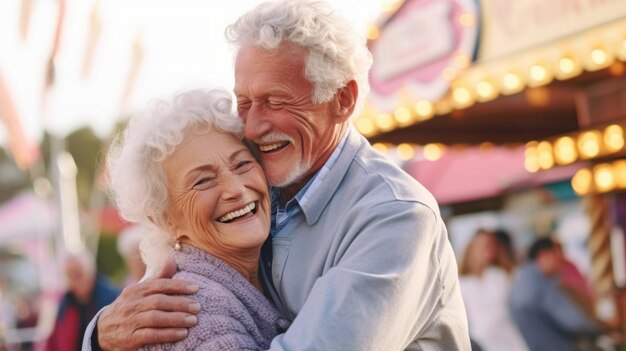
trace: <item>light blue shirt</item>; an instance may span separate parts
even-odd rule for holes
[[[460,293],[456,263],[437,204],[431,194],[414,179],[370,146],[365,138],[351,127],[333,165],[326,168],[323,182],[319,183],[321,170],[305,189],[298,205],[298,211],[290,212],[274,232],[271,245],[272,257],[271,269],[265,264],[261,265],[260,272],[264,284],[279,310],[293,322],[287,332],[274,338],[269,350],[357,350],[361,351],[398,350],[447,351],[470,350],[466,314]]]
[[[327,161],[317,173],[305,185],[296,195],[296,196],[288,201],[284,206],[280,204],[281,192],[281,188],[270,187],[272,210],[272,223],[270,233],[272,238],[276,232],[281,230],[290,218],[293,218],[301,213],[302,207],[307,205],[311,198],[311,194],[323,186],[324,180],[332,168],[344,147],[347,137],[347,133],[344,133],[339,144],[335,149]]]

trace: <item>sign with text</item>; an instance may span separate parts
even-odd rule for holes
[[[479,59],[490,59],[515,53],[532,47],[577,33],[614,20],[626,17],[626,0],[520,0],[481,0],[481,14],[483,28],[479,55]]]
[[[477,40],[477,10],[473,0],[406,0],[402,6],[381,26],[379,38],[369,44],[374,60],[370,76],[372,90],[371,99],[375,105],[387,110],[402,102],[399,91],[409,92],[411,96],[422,99],[437,100],[449,90],[449,81],[444,78],[443,74],[446,69],[459,61],[458,56],[463,57],[468,64],[471,60]],[[462,23],[463,16],[470,21]]]

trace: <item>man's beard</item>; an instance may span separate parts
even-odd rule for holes
[[[297,182],[301,180],[306,176],[308,171],[311,167],[311,165],[307,163],[303,162],[303,160],[299,160],[287,173],[287,174],[277,179],[268,179],[269,184],[274,187],[284,188]],[[273,166],[265,164],[266,167],[270,168]]]

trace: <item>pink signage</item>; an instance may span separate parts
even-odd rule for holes
[[[372,88],[372,99],[385,105],[395,105],[395,96],[399,89],[408,88],[411,93],[419,98],[434,100],[441,98],[448,91],[449,83],[443,76],[444,69],[456,64],[453,59],[459,55],[469,58],[473,56],[477,40],[477,9],[473,0],[407,0],[400,8],[381,28],[379,38],[369,44],[374,58],[374,63],[369,77]]]

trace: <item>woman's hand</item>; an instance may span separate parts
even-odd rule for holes
[[[175,280],[170,278],[176,273],[176,267],[174,262],[171,258],[164,268],[153,278],[126,288],[113,304],[104,310],[97,321],[97,340],[101,350],[135,350],[143,345],[178,341],[184,339],[188,333],[187,329],[197,323],[196,315],[200,310],[200,305],[195,301],[187,297],[170,295],[188,295],[196,292],[198,287],[184,280]]]

